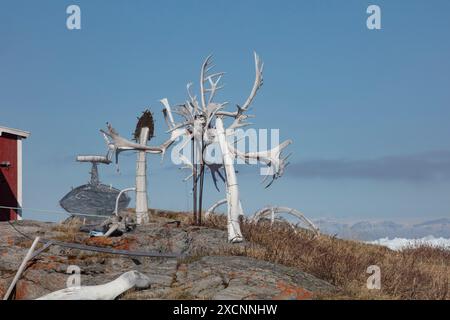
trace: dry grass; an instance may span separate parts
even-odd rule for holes
[[[248,245],[242,246],[225,246],[214,252],[196,252],[193,257],[178,263],[187,263],[189,259],[195,260],[207,255],[241,255],[294,267],[331,283],[339,288],[339,293],[331,296],[322,296],[317,298],[331,299],[450,299],[450,251],[425,245],[415,248],[408,248],[398,252],[384,247],[339,239],[325,235],[315,238],[307,231],[294,232],[292,228],[282,223],[277,223],[272,226],[267,222],[253,224],[244,219],[241,224],[241,228]],[[152,220],[165,219],[176,220],[185,225],[193,224],[192,214],[153,209],[150,213]],[[62,233],[59,240],[70,241],[76,240],[81,221],[75,220],[57,226],[53,229]],[[370,265],[378,265],[381,270],[381,290],[368,290],[366,286],[367,279],[370,275],[365,272]],[[226,226],[226,217],[222,215],[213,215],[208,219],[203,219],[205,226],[224,230]],[[190,298],[180,296],[173,294],[179,298]]]
[[[339,296],[327,297],[322,298],[381,299],[450,299],[450,251],[426,246],[406,249],[400,252],[393,251],[384,247],[365,244],[359,242],[343,240],[323,235],[315,239],[308,231],[294,232],[291,227],[282,224],[278,224],[271,227],[269,223],[252,224],[244,220],[241,225],[244,237],[251,245],[246,247],[238,246],[226,250],[220,254],[243,255],[297,268],[329,282],[341,289]],[[365,272],[370,265],[378,265],[381,270],[381,290],[368,290],[366,286],[367,279],[370,275]],[[205,221],[206,226],[216,228],[224,229],[226,225],[226,216],[215,216]]]
[[[156,209],[149,209],[150,219],[152,220],[156,220],[161,217],[172,220],[177,221],[179,221],[183,224],[187,224],[189,225],[193,223],[193,218],[192,213],[186,212],[179,212],[166,210]]]
[[[77,218],[73,218],[58,224],[52,228],[53,231],[57,231],[59,234],[55,237],[54,238],[55,240],[73,242],[77,242],[80,235],[79,230],[82,225],[83,224],[81,220]]]

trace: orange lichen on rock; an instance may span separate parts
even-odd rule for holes
[[[34,263],[29,267],[30,269],[39,270],[56,270],[60,269],[60,265],[59,263],[49,262],[39,262],[41,261]]]
[[[303,288],[290,285],[282,281],[277,282],[277,287],[281,292],[276,296],[272,298],[275,300],[308,300],[312,299],[313,295],[312,292],[309,291]]]
[[[113,246],[113,242],[112,238],[104,237],[92,237],[85,240],[85,244],[89,245],[107,247],[111,247]]]
[[[18,281],[16,285],[15,298],[17,300],[21,300],[26,299],[29,293],[28,292],[28,285],[27,281],[25,281],[21,280],[23,281]]]
[[[121,239],[118,243],[114,245],[114,248],[120,250],[130,250],[130,242],[132,242],[128,239]]]
[[[124,238],[119,239],[104,237],[92,237],[85,240],[85,244],[94,246],[107,247],[111,247],[115,249],[122,250],[130,250],[130,245],[132,241],[130,239]]]

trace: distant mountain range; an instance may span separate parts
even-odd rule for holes
[[[339,238],[346,239],[350,239],[366,241],[371,241],[383,238],[406,238],[411,239],[418,238],[422,238],[430,235],[436,237],[450,238],[450,218],[443,218],[424,222],[417,224],[413,224],[409,225],[396,223],[391,221],[371,222],[367,221],[363,221],[351,224],[343,223],[327,219],[322,219],[313,221],[318,228],[324,233],[331,235],[335,235]]]

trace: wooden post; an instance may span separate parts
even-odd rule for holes
[[[137,151],[136,176],[136,212],[137,224],[141,224],[149,222],[148,209],[147,186],[147,180],[146,169],[147,165],[146,160],[146,151]],[[140,134],[139,143],[142,145],[146,145],[148,140],[149,134],[149,127],[142,127]]]
[[[194,224],[197,224],[197,166],[195,156],[196,151],[195,148],[195,139],[193,136],[192,141],[192,146],[191,151],[192,153],[191,158],[192,156],[193,172],[193,216]]]
[[[203,135],[202,133],[201,146],[201,151],[200,160],[201,158],[200,167],[200,184],[199,203],[198,223],[198,225],[202,225],[202,208],[203,196],[204,176],[204,169],[205,165],[203,156],[204,154],[204,146]]]
[[[32,255],[34,250],[40,239],[39,237],[36,237],[22,262],[15,276],[4,297],[3,300],[7,300],[8,299],[16,284],[24,270],[25,270],[26,266]]]

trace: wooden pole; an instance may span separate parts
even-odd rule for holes
[[[40,239],[39,237],[36,237],[22,262],[15,276],[4,297],[3,296],[3,300],[7,300],[8,299],[16,284],[24,270],[25,270],[26,266],[32,255],[34,250]]]
[[[202,133],[201,146],[201,154],[200,173],[200,188],[199,201],[199,205],[198,224],[201,225],[202,223],[202,204],[203,196],[204,176],[204,169],[205,165],[203,156],[204,154],[204,146],[203,135]]]
[[[192,150],[191,148],[192,153],[191,158],[192,156],[193,172],[193,216],[194,224],[197,224],[197,165],[195,161],[195,139],[193,136],[192,141]]]
[[[201,164],[200,173],[200,184],[199,203],[199,207],[198,220],[198,224],[201,225],[202,223],[202,208],[203,190],[204,171],[204,164]]]

